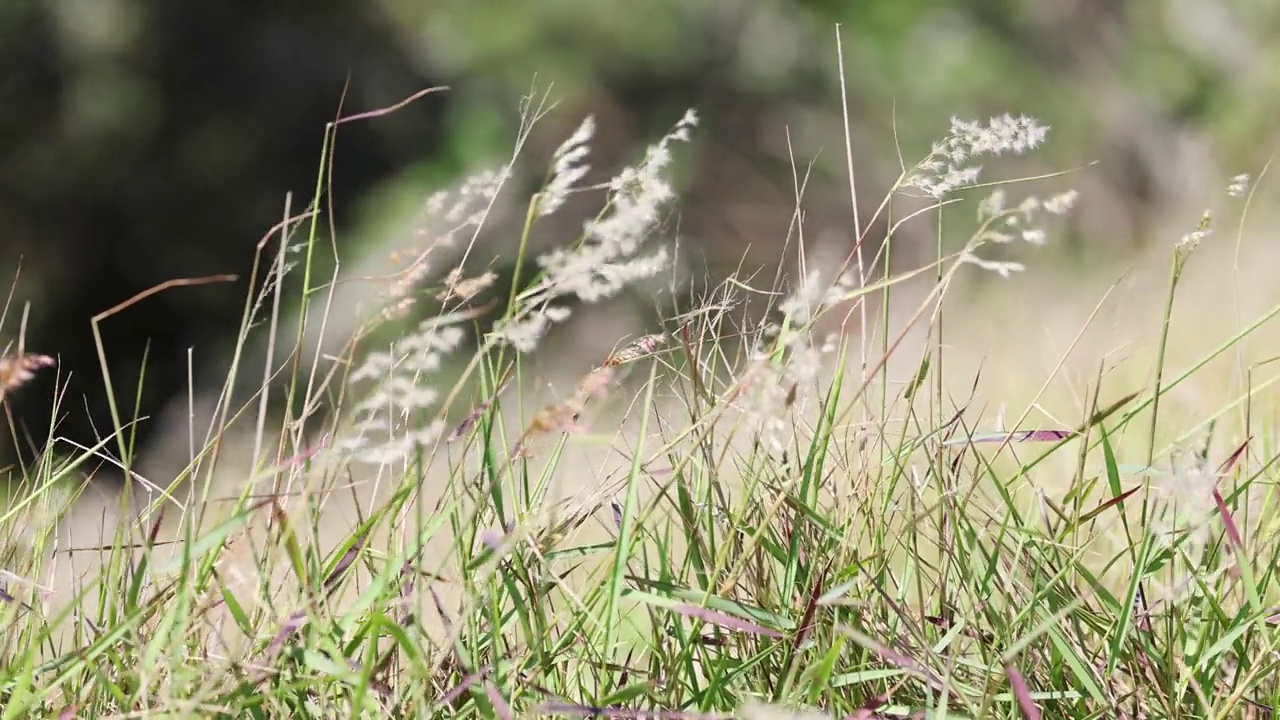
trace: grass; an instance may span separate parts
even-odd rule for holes
[[[338,279],[311,273],[313,259],[330,247],[319,227],[335,133],[327,136],[314,198],[301,216],[289,204],[254,281],[233,363],[207,427],[183,428],[192,448],[167,484],[134,475],[127,424],[113,392],[114,435],[24,471],[22,490],[2,516],[6,578],[0,646],[0,717],[893,717],[1269,717],[1280,696],[1276,681],[1277,540],[1271,524],[1275,437],[1254,376],[1189,438],[1167,438],[1167,396],[1280,315],[1279,305],[1180,372],[1165,363],[1179,279],[1211,217],[1175,253],[1153,362],[1137,380],[1101,365],[1069,421],[1030,425],[1051,375],[1021,418],[994,432],[972,399],[952,395],[959,382],[943,302],[963,273],[1018,271],[1011,263],[986,258],[1015,239],[1041,240],[1033,217],[1050,219],[1064,198],[1009,205],[1004,183],[976,184],[947,144],[904,172],[874,218],[855,221],[861,235],[883,217],[889,230],[876,248],[887,255],[902,224],[938,221],[936,259],[901,273],[859,251],[843,280],[805,272],[803,222],[792,226],[801,281],[753,288],[748,276],[706,288],[690,307],[669,307],[663,329],[591,361],[569,392],[551,395],[528,350],[586,292],[607,296],[655,275],[636,238],[662,234],[657,220],[671,194],[656,175],[694,128],[684,122],[608,193],[602,212],[567,255],[527,257],[545,197],[530,197],[513,287],[501,292],[468,266],[505,173],[460,194],[445,235],[465,240],[459,274],[429,275],[424,257],[448,249],[442,239],[416,251],[336,358],[309,339],[345,322]],[[97,504],[78,470],[108,456],[131,478],[122,497]],[[941,215],[977,210],[978,227],[956,252]],[[264,361],[254,398],[234,398],[253,360]],[[286,318],[285,272],[302,273],[294,320]],[[18,391],[21,353],[0,367],[6,391]],[[439,303],[407,321],[412,298],[430,296]],[[992,129],[959,128],[971,151]],[[255,326],[270,340],[260,354],[249,340]],[[303,260],[290,271],[284,260],[295,244]],[[902,309],[916,287],[925,299]]]

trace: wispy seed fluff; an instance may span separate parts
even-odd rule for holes
[[[1076,191],[1072,190],[1056,195],[1042,202],[1036,196],[1028,196],[1016,207],[1008,207],[1006,193],[998,187],[978,205],[978,219],[982,227],[961,253],[960,261],[997,274],[1007,279],[1014,273],[1023,271],[1025,267],[1019,262],[991,260],[979,256],[976,251],[989,244],[1006,245],[1018,239],[1032,245],[1045,245],[1049,234],[1043,229],[1032,225],[1044,211],[1054,215],[1064,215],[1073,204],[1077,196]]]
[[[1250,176],[1248,173],[1241,173],[1232,178],[1226,190],[1227,194],[1232,197],[1241,197],[1249,190]]]
[[[834,306],[856,286],[856,278],[849,273],[840,277],[835,284],[824,287],[821,282],[821,274],[817,269],[808,271],[803,281],[795,288],[792,294],[779,305],[780,312],[794,324],[804,325],[828,308]]]
[[[645,256],[636,257],[636,253],[658,224],[662,208],[675,197],[674,189],[662,175],[672,160],[670,146],[674,141],[689,141],[691,129],[697,125],[697,114],[690,109],[671,132],[648,148],[642,162],[621,171],[610,183],[606,215],[585,223],[582,243],[572,248],[554,250],[539,257],[537,262],[546,275],[536,293],[527,299],[526,309],[497,329],[498,336],[519,350],[530,350],[551,325],[568,318],[569,310],[550,311],[549,303],[555,299],[572,295],[584,302],[595,302],[614,295],[630,283],[655,275],[665,267],[669,258],[665,247]],[[571,138],[563,147],[565,156],[583,157]],[[586,138],[587,132],[580,127],[575,137]]]
[[[809,323],[844,300],[851,289],[856,288],[856,278],[846,273],[833,284],[823,284],[819,271],[813,270],[806,274],[792,292],[779,306],[779,311],[786,321],[787,331],[775,339],[773,349],[759,348],[753,351],[752,364],[743,380],[744,388],[741,408],[758,441],[772,453],[782,453],[792,432],[792,413],[804,408],[812,389],[816,387],[825,357],[837,350],[836,337],[828,337],[821,345],[815,344]],[[774,361],[778,349],[783,351],[778,362]]]
[[[1007,114],[990,120],[987,125],[953,118],[949,136],[934,144],[931,152],[908,179],[905,186],[919,188],[939,198],[956,189],[976,182],[980,171],[978,166],[961,167],[967,160],[981,155],[1022,154],[1040,146],[1049,128],[1024,115],[1015,118]],[[1015,207],[1011,206],[1005,190],[997,187],[977,205],[979,229],[960,253],[959,261],[1008,278],[1014,273],[1023,271],[1025,266],[1017,262],[984,258],[976,252],[989,245],[1007,245],[1019,239],[1031,245],[1044,245],[1048,239],[1047,231],[1033,225],[1042,214],[1061,216],[1070,210],[1078,198],[1077,190],[1068,190],[1042,201],[1035,196],[1027,196]]]
[[[552,214],[563,205],[564,201],[575,185],[591,168],[585,161],[590,152],[589,142],[594,136],[596,126],[593,116],[588,115],[577,129],[557,150],[553,156],[553,166],[550,178],[538,201],[538,216],[546,216]]]
[[[940,198],[953,191],[977,183],[982,166],[966,164],[971,160],[985,155],[996,156],[1007,154],[1021,155],[1041,145],[1049,129],[1033,118],[1024,115],[1014,116],[1007,114],[990,119],[986,124],[952,117],[950,131],[944,139],[934,144],[928,157],[916,167],[915,172],[906,180],[906,186],[918,188],[936,198]]]
[[[417,329],[394,342],[387,351],[371,353],[349,379],[354,383],[367,383],[372,386],[356,409],[356,421],[352,431],[340,440],[339,447],[352,453],[354,459],[375,464],[385,464],[411,457],[419,447],[433,443],[441,433],[442,425],[438,422],[422,422],[414,415],[435,406],[439,393],[430,383],[431,377],[439,370],[443,357],[454,350],[464,336],[460,328],[441,325],[436,319],[430,319],[422,323]]]

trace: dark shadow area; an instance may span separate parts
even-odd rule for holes
[[[48,4],[9,3],[0,14],[0,138],[0,277],[19,280],[0,345],[16,340],[23,301],[32,303],[25,348],[57,357],[60,365],[5,399],[19,428],[38,447],[46,440],[56,383],[63,385],[56,434],[87,445],[112,427],[90,323],[90,317],[168,279],[228,273],[240,275],[240,282],[178,289],[155,296],[102,324],[117,396],[131,418],[144,352],[148,361],[136,415],[147,416],[187,387],[187,348],[194,348],[198,374],[217,380],[226,369],[200,366],[221,359],[239,326],[255,244],[282,215],[286,192],[293,192],[296,213],[313,197],[325,125],[342,105],[346,114],[387,106],[441,81],[416,71],[389,31],[358,3],[325,0],[263,4],[245,2],[106,4],[129,17],[103,21],[103,39],[73,38]],[[438,94],[372,123],[344,124],[333,190],[339,204],[351,203],[376,183],[438,152],[446,94]],[[7,421],[0,447],[0,466],[15,460]],[[138,427],[143,449],[155,423]],[[19,450],[28,462],[34,454],[24,439]]]

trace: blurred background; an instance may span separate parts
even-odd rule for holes
[[[1064,286],[1147,252],[1165,253],[1236,173],[1261,171],[1280,129],[1280,7],[1266,0],[869,0],[863,2],[730,0],[543,0],[538,3],[400,0],[176,3],[136,0],[5,0],[0,11],[0,278],[16,288],[0,330],[0,347],[17,340],[22,307],[30,302],[25,348],[59,357],[60,433],[86,445],[111,428],[89,318],[154,285],[175,278],[236,273],[240,282],[173,289],[102,324],[114,381],[130,415],[144,355],[147,373],[136,411],[145,417],[186,392],[190,347],[199,384],[218,384],[243,311],[254,247],[283,213],[285,193],[293,191],[295,213],[312,197],[326,121],[386,106],[433,85],[449,86],[384,117],[342,126],[334,169],[333,228],[343,263],[413,245],[418,212],[428,195],[509,159],[521,121],[520,100],[530,94],[556,103],[528,140],[513,183],[533,189],[555,147],[591,112],[598,122],[592,177],[602,178],[639,156],[692,106],[702,115],[693,143],[678,150],[680,261],[692,276],[713,281],[734,271],[795,266],[796,250],[785,246],[796,202],[796,173],[809,176],[804,194],[806,251],[822,265],[843,260],[853,245],[836,30],[841,29],[852,150],[862,217],[870,217],[899,172],[899,150],[910,164],[946,132],[950,118],[1027,113],[1052,127],[1044,150],[1016,163],[1017,176],[1080,169],[1036,187],[1044,196],[1073,186],[1082,192],[1076,211],[1032,261]],[[11,419],[39,445],[47,435],[56,377],[49,373],[5,400]],[[644,324],[653,296],[638,292],[613,303],[603,349]],[[933,227],[927,221],[896,236],[894,263],[911,266],[933,254]],[[517,235],[487,245],[495,270],[511,260]],[[497,216],[497,228],[523,217],[519,209]],[[156,423],[139,428],[144,446]]]

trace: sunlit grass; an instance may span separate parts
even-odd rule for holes
[[[921,267],[890,273],[878,258],[860,257],[787,285],[756,287],[740,276],[703,290],[691,307],[671,307],[663,326],[586,363],[595,368],[550,393],[525,352],[561,317],[556,302],[651,276],[653,256],[633,256],[643,238],[660,233],[661,170],[677,150],[663,141],[620,184],[569,255],[523,257],[546,195],[529,199],[516,286],[492,293],[485,270],[429,275],[422,250],[337,357],[307,350],[317,323],[353,310],[331,300],[339,276],[319,277],[312,264],[330,246],[316,226],[332,148],[325,143],[314,199],[301,215],[287,202],[277,241],[263,246],[228,382],[208,429],[192,427],[188,469],[171,479],[133,477],[122,390],[113,391],[114,432],[95,447],[59,451],[29,470],[3,518],[5,575],[0,652],[2,717],[642,717],[801,717],[802,707],[823,717],[1261,717],[1280,697],[1274,674],[1276,576],[1274,411],[1262,401],[1272,376],[1250,371],[1201,417],[1169,419],[1171,397],[1270,323],[1280,306],[1264,310],[1193,361],[1171,365],[1169,343],[1182,275],[1202,234],[1177,245],[1145,368],[1102,363],[1076,387],[1075,416],[1050,416],[1042,401],[1078,342],[1115,300],[1110,291],[1077,302],[1091,309],[1047,378],[1030,377],[1026,411],[994,413],[957,389],[978,384],[954,358],[965,332],[944,302],[965,272],[1019,276],[1016,263],[995,254],[1013,241],[1041,244],[1054,233],[1031,220],[1065,212],[1063,194],[1032,202],[1023,182],[976,187],[977,173],[951,162],[1002,134],[1019,151],[1029,119],[961,125],[888,192],[881,210],[893,222],[876,251],[889,254],[898,222],[935,222],[938,212],[976,214],[979,228],[957,247],[938,225],[937,257]],[[450,233],[474,239],[506,177],[502,172],[476,180]],[[110,455],[129,478],[124,497],[104,499],[77,474],[89,460]],[[420,296],[440,302],[423,324],[393,325]],[[262,368],[251,365],[250,328],[267,329]],[[300,302],[286,302],[285,271],[301,277]],[[249,372],[262,379],[256,397],[233,395]],[[690,114],[668,137],[697,142]],[[13,364],[0,366],[0,387],[20,390]],[[764,324],[743,298],[770,297]],[[589,261],[594,277],[574,280],[566,270]],[[549,186],[568,193],[581,175]],[[912,187],[936,198],[903,198]]]

